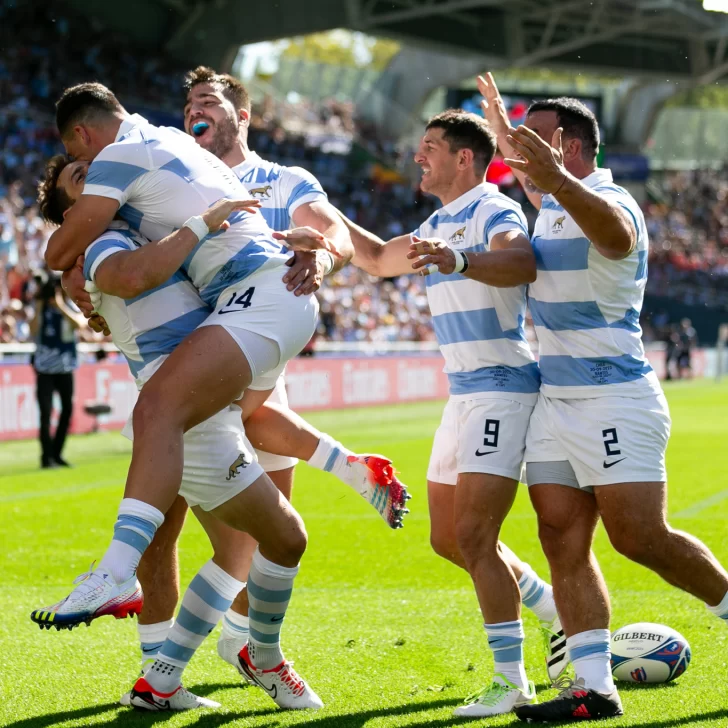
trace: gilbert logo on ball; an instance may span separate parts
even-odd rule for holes
[[[613,633],[611,641],[611,664],[613,676],[619,680],[637,683],[661,683],[671,681],[684,673],[690,663],[691,651],[687,640],[677,631],[667,626],[653,623],[636,623],[622,628]]]

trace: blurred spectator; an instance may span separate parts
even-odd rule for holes
[[[62,291],[59,278],[49,275],[43,270],[34,275],[37,286],[35,313],[29,325],[37,346],[32,361],[36,375],[37,387],[36,391],[40,417],[39,438],[41,446],[41,468],[50,468],[69,465],[62,456],[73,408],[74,371],[77,366],[76,331],[86,325],[83,316],[71,308]],[[60,396],[61,410],[55,433],[51,436],[51,415],[53,407],[53,398],[56,393]]]

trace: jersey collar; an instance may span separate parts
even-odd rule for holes
[[[138,114],[132,114],[123,120],[117,133],[115,141],[119,141],[122,137],[136,127],[142,124],[148,124],[148,122],[145,118]]]
[[[597,168],[595,171],[586,177],[580,180],[587,187],[593,188],[605,182],[613,182],[613,176],[610,169],[602,168]]]
[[[498,192],[498,187],[490,183],[484,182],[477,185],[459,197],[444,206],[442,210],[449,215],[455,215],[460,212],[485,194],[492,194]]]
[[[234,171],[240,175],[241,174],[248,171],[250,169],[260,165],[263,161],[262,158],[255,152],[251,151],[248,155],[245,160],[235,167],[234,166]]]

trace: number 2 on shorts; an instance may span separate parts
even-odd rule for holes
[[[607,428],[602,431],[606,454],[608,456],[615,456],[621,454],[621,449],[611,446],[618,445],[618,438],[616,428]]]

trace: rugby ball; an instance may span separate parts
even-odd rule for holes
[[[662,683],[671,681],[684,673],[690,663],[691,650],[687,641],[681,634],[667,626],[653,623],[636,623],[624,627],[614,632],[611,639],[611,667],[614,678],[623,681],[637,683]]]

